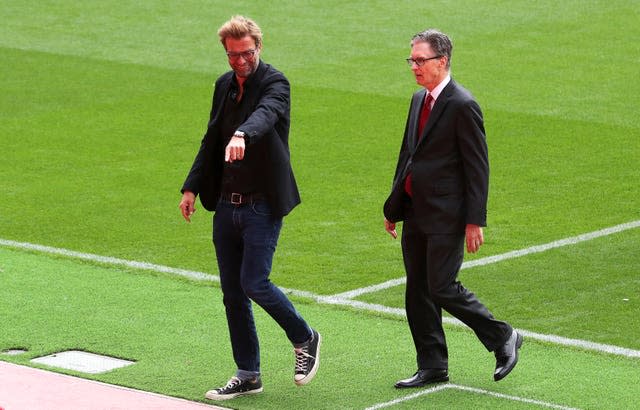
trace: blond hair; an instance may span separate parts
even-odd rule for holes
[[[234,16],[221,26],[217,33],[223,46],[226,48],[225,40],[230,37],[236,39],[240,39],[248,35],[254,39],[257,48],[261,47],[262,40],[262,32],[259,26],[252,20],[243,16],[238,15]]]

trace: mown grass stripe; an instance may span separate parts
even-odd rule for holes
[[[0,246],[57,255],[110,265],[123,266],[131,268],[171,274],[197,280],[219,282],[219,276],[144,262],[127,260],[42,245],[0,239]],[[313,300],[318,303],[343,306],[366,311],[395,315],[405,317],[404,309],[369,303],[352,299],[338,295],[325,296],[302,290],[281,288],[283,292],[294,296]],[[579,348],[632,358],[640,358],[640,351],[611,345],[602,344],[584,340],[567,338],[555,335],[549,335],[518,329],[524,336],[528,338],[560,345]],[[444,317],[443,322],[458,326],[465,326],[462,322],[450,317]],[[633,225],[634,223],[620,225],[596,232],[608,232],[621,231],[623,225]],[[595,232],[590,234],[580,235],[580,237],[597,237]]]
[[[524,337],[554,344],[617,355],[632,358],[640,358],[640,351],[617,346],[598,343],[577,339],[568,338],[556,335],[551,335],[543,334],[521,329],[517,329]],[[401,316],[406,316],[405,310],[401,308],[396,308],[354,300],[332,296],[316,296],[312,298],[321,303],[346,306],[357,309]],[[457,319],[450,317],[443,317],[443,322],[452,325],[466,327],[466,325]],[[287,290],[290,293],[302,297],[310,297],[308,293],[303,293],[295,291]]]
[[[537,245],[522,249],[508,252],[502,254],[486,257],[463,263],[461,269],[464,269],[491,264],[532,254],[544,252],[553,249],[576,244],[609,235],[640,227],[640,220],[634,221],[571,237],[566,238],[540,245]],[[404,284],[407,278],[402,277],[374,285],[361,288],[333,295],[334,297],[348,299],[390,288]]]

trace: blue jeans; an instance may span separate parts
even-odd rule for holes
[[[252,310],[252,300],[265,310],[279,325],[285,332],[292,345],[303,343],[311,337],[311,330],[282,291],[269,280],[273,257],[282,225],[282,218],[273,217],[267,201],[261,201],[240,205],[235,205],[225,201],[220,201],[217,206],[213,223],[213,241],[215,246],[227,319],[234,359],[239,370],[260,372],[260,360],[259,343]]]

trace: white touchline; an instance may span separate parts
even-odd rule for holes
[[[519,333],[528,338],[560,345],[578,348],[632,358],[640,358],[640,351],[617,346],[598,343],[577,339],[568,338],[556,335],[543,334],[521,329],[517,329]],[[382,313],[405,317],[407,312],[402,308],[397,308],[354,300],[332,296],[326,296],[316,295],[309,292],[280,288],[286,293],[299,297],[312,299],[319,303],[346,306],[356,309]],[[451,325],[465,327],[467,326],[457,319],[449,316],[443,316],[443,322]]]
[[[67,257],[112,265],[128,267],[136,269],[147,270],[171,274],[198,280],[219,282],[218,276],[200,272],[175,268],[143,262],[127,260],[88,253],[84,253],[60,248],[22,242],[0,239],[0,245],[6,247],[22,249],[51,254],[61,255]]]
[[[640,220],[638,220],[579,235],[555,241],[545,244],[534,246],[497,255],[486,257],[463,263],[461,269],[463,269],[490,264],[506,260],[546,251],[552,249],[572,245],[605,236],[640,227]],[[333,295],[333,297],[349,299],[369,293],[375,292],[404,284],[407,278],[403,277],[394,279],[381,283]]]
[[[563,410],[578,410],[578,409],[564,406],[542,401],[499,393],[477,388],[448,383],[417,392],[401,398],[386,402],[377,404],[367,408],[364,410],[376,410],[388,407],[426,395],[447,389],[455,389],[479,394],[483,394],[503,399],[525,403],[538,405],[544,407]]]
[[[165,273],[185,277],[196,280],[219,282],[219,277],[215,275],[143,262],[133,261],[35,244],[0,239],[0,246],[40,252],[106,264]],[[400,316],[405,316],[405,309],[396,308],[354,300],[350,298],[369,292],[360,290],[375,288],[379,290],[404,283],[404,278],[401,278],[349,292],[333,295],[319,295],[311,292],[293,289],[281,288],[283,292],[302,298],[312,299],[319,303],[346,306],[356,309]],[[593,232],[521,250],[476,260],[474,266],[487,264],[563,246],[569,245],[634,228],[640,227],[640,220]],[[633,358],[640,357],[640,351],[576,339],[571,339],[554,335],[548,335],[517,329],[526,337],[556,344],[575,347]],[[453,325],[466,326],[455,318],[443,317],[443,322]]]

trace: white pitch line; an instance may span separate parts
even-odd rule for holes
[[[464,262],[460,268],[463,269],[486,265],[506,260],[520,257],[532,254],[544,252],[548,250],[576,244],[609,235],[640,227],[640,220],[638,220],[583,234],[547,243],[505,253],[482,258],[472,261]],[[402,277],[377,284],[333,295],[333,297],[347,299],[351,299],[366,294],[375,292],[400,285],[406,283],[406,278]]]
[[[110,265],[123,266],[131,268],[172,274],[198,280],[219,282],[218,276],[200,272],[187,270],[143,262],[127,260],[88,253],[84,253],[60,248],[22,242],[0,239],[0,245],[7,247],[58,255]]]
[[[547,402],[521,397],[504,394],[482,389],[449,383],[442,385],[436,386],[401,398],[386,402],[377,404],[367,408],[364,410],[376,410],[392,406],[404,402],[412,400],[419,397],[431,394],[447,389],[455,389],[474,393],[487,395],[503,399],[519,402],[538,405],[544,407],[562,410],[578,410],[578,409]]]
[[[587,350],[601,352],[621,356],[632,358],[640,358],[640,351],[616,346],[587,341],[579,339],[568,338],[556,335],[548,334],[542,334],[525,330],[518,329],[519,333],[526,337],[537,340],[547,342],[558,345],[562,345]]]
[[[372,406],[366,408],[365,410],[376,410],[388,407],[404,402],[412,400],[419,397],[437,392],[444,390],[448,388],[448,384],[443,384],[437,386],[426,389],[397,399],[382,403],[379,403]]]
[[[567,338],[562,336],[542,334],[526,330],[517,329],[519,333],[528,338],[560,345],[600,352],[631,358],[640,358],[640,351],[617,346],[598,343],[577,339]],[[312,299],[319,303],[335,305],[345,306],[360,310],[389,314],[397,316],[406,317],[405,309],[399,308],[395,308],[382,305],[369,303],[361,301],[338,298],[334,296],[326,296],[316,295],[309,292],[292,290],[284,288],[280,288],[286,293],[299,297]],[[453,317],[445,316],[442,319],[444,323],[456,326],[467,327],[464,323]]]
[[[78,252],[66,249],[15,241],[0,239],[0,246],[58,255],[110,265],[122,266],[131,268],[171,274],[197,280],[219,282],[218,276],[196,271],[192,271],[144,262],[133,261],[87,253]],[[391,307],[359,301],[333,295],[328,296],[315,294],[311,292],[292,289],[280,288],[286,293],[299,297],[314,300],[319,303],[334,305],[347,306],[355,309],[388,314],[405,317],[406,313],[404,309]],[[552,343],[633,358],[640,358],[640,351],[609,345],[602,344],[576,339],[571,339],[553,335],[546,335],[519,329],[525,337]],[[458,326],[466,326],[461,322],[454,318],[444,316],[442,322]]]

